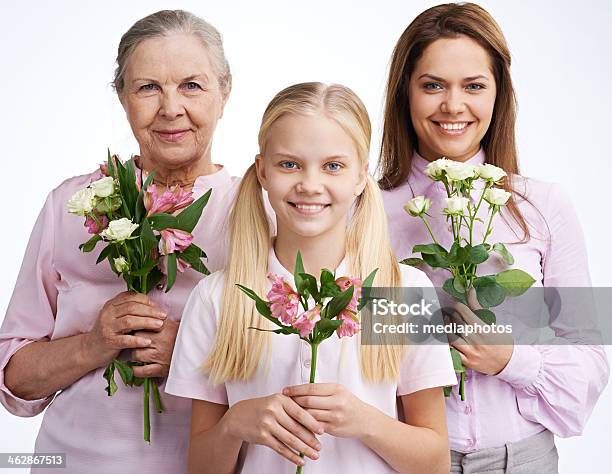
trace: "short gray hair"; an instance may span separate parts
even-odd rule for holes
[[[210,55],[212,65],[217,77],[221,90],[224,95],[228,93],[231,86],[231,75],[229,65],[225,56],[221,35],[216,28],[201,18],[189,12],[182,10],[161,10],[137,21],[122,37],[119,44],[116,62],[117,64],[113,85],[117,93],[121,94],[124,89],[124,75],[129,59],[137,46],[146,39],[161,37],[174,33],[194,34],[200,39]]]

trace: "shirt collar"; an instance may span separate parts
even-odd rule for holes
[[[293,274],[293,270],[286,269],[280,262],[277,257],[275,252],[273,243],[271,244],[269,253],[268,262],[268,272],[284,277],[288,281],[294,283]],[[346,255],[335,270],[335,274],[336,278],[343,276],[348,276],[348,263]],[[314,275],[318,281],[319,275]],[[330,271],[334,272],[334,269],[329,268]]]

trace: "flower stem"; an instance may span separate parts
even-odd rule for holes
[[[310,372],[309,383],[315,383],[316,372],[317,358],[318,343],[311,343],[311,361]],[[302,474],[302,466],[298,466],[296,470],[296,474]],[[304,459],[304,454],[300,452],[300,457]]]
[[[431,228],[428,222],[425,217],[421,215],[422,216],[420,216],[424,223],[427,229],[435,244],[439,244],[435,237]]]
[[[461,372],[460,379],[459,391],[460,397],[462,401],[465,401],[465,372]]]
[[[157,381],[155,379],[151,380],[153,396],[154,405],[156,409],[157,413],[162,413],[164,410],[164,406],[162,401],[161,398]]]
[[[144,393],[143,398],[144,420],[144,440],[150,443],[150,413],[149,400],[151,379],[147,377],[144,380]]]

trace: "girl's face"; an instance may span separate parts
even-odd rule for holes
[[[496,85],[489,55],[477,42],[465,36],[460,36],[456,38],[436,40],[425,49],[414,70],[410,79],[408,92],[412,122],[418,139],[418,151],[421,156],[430,161],[443,157],[463,162],[476,154],[480,147],[480,143],[491,122],[496,96]]]
[[[330,118],[321,111],[313,115],[288,114],[277,120],[270,128],[267,135],[264,155],[257,155],[256,166],[259,181],[268,194],[269,200],[276,214],[278,235],[287,235],[297,240],[325,236],[333,238],[343,238],[347,223],[347,217],[352,204],[365,188],[367,166],[360,163],[355,143],[336,121]]]

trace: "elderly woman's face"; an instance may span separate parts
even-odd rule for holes
[[[212,137],[218,120],[222,115],[227,96],[221,91],[215,71],[212,66],[207,50],[195,35],[175,34],[170,36],[145,40],[138,45],[129,59],[124,76],[125,86],[120,98],[133,132],[140,146],[140,153],[155,164],[172,169],[195,164],[200,159],[210,159]]]

